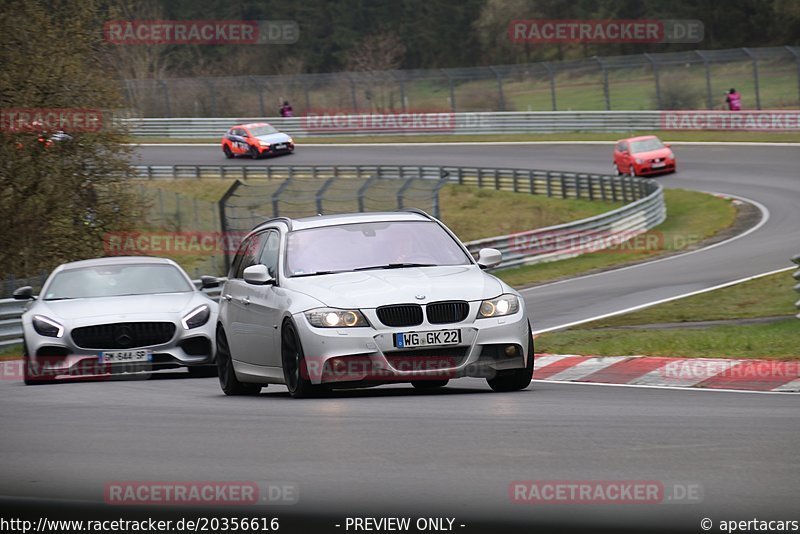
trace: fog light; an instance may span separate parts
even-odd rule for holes
[[[333,370],[335,374],[340,374],[345,372],[347,368],[347,365],[344,360],[340,359],[334,359],[332,365]]]
[[[513,357],[517,355],[517,347],[514,345],[510,345],[505,348],[505,352],[506,356],[511,357]]]

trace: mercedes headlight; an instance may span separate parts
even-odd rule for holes
[[[62,337],[64,332],[64,327],[59,323],[47,317],[40,315],[34,315],[32,322],[34,328],[37,333],[43,336],[58,338]]]
[[[308,311],[304,314],[312,326],[324,328],[357,327],[365,327],[370,325],[359,310],[345,310],[325,308]]]
[[[505,316],[515,314],[519,309],[519,300],[517,296],[509,294],[505,294],[496,298],[482,301],[479,309],[478,318],[485,318]]]
[[[207,323],[210,317],[210,309],[208,305],[201,305],[184,316],[181,322],[185,329],[192,329],[203,325]]]

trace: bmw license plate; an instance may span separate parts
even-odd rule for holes
[[[105,351],[100,353],[99,358],[100,363],[113,363],[146,362],[152,361],[152,351],[141,349],[136,350],[114,351]]]
[[[400,348],[407,348],[454,345],[461,342],[461,329],[452,329],[450,330],[444,330],[425,332],[414,332],[398,333],[394,334],[395,347]]]
[[[665,166],[665,163],[663,162],[654,162],[652,165],[653,168],[660,168]]]
[[[286,148],[286,144],[284,143],[278,143],[280,144],[275,144],[274,147],[277,150],[282,150]]]

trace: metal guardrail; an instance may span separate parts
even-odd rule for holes
[[[800,269],[799,267],[793,274],[793,278],[797,281],[800,282]],[[794,263],[800,266],[800,254],[796,254],[792,259]],[[800,283],[794,286],[796,292],[800,293]],[[800,309],[800,299],[795,304],[796,308]],[[798,313],[797,318],[800,318],[800,313]]]
[[[362,117],[363,121],[370,122],[373,117],[377,126],[341,129],[314,127],[314,121],[304,117],[253,117],[205,118],[157,118],[123,119],[133,135],[139,137],[198,139],[220,139],[231,126],[238,124],[267,121],[281,131],[296,137],[411,135],[429,134],[506,134],[551,133],[581,131],[594,132],[620,132],[662,130],[663,111],[559,111],[555,112],[492,112],[444,113],[440,114],[446,126],[437,129],[413,128],[401,128],[390,126],[392,115],[351,115],[350,117]],[[429,117],[433,114],[416,114]]]
[[[418,177],[436,183],[445,177],[452,183],[561,198],[622,201],[629,203],[624,206],[600,215],[564,224],[513,234],[483,239],[465,243],[470,252],[476,254],[480,248],[495,248],[503,252],[503,262],[496,268],[505,268],[557,260],[611,247],[653,228],[665,220],[666,212],[662,186],[655,181],[636,177],[521,169],[493,169],[465,167],[425,167],[426,173],[421,172],[422,168],[376,167],[362,167],[385,177],[404,178],[415,169],[420,170]],[[0,347],[19,344],[22,331],[19,319],[26,303],[4,298],[0,302]],[[297,172],[288,167],[222,167],[243,173],[249,178],[263,177],[284,178],[284,184]],[[208,177],[206,166],[180,166],[180,177]],[[139,167],[139,171],[155,179],[155,169]],[[228,226],[227,231],[249,230],[252,226],[248,220],[248,226],[240,228]],[[159,178],[167,178],[166,168],[158,168]],[[218,298],[219,289],[206,290],[210,296]],[[314,167],[302,167],[302,173],[315,173]],[[349,173],[354,167],[346,167]]]

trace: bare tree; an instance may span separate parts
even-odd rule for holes
[[[406,52],[406,48],[402,41],[395,33],[384,33],[367,36],[348,54],[346,64],[349,71],[358,72],[357,82],[370,109],[382,112],[391,111],[399,100],[393,92],[396,87],[391,71],[398,69]]]

